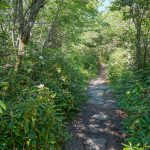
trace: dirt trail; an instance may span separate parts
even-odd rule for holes
[[[78,115],[77,119],[70,125],[70,133],[71,131],[73,136],[72,138],[69,142],[65,144],[63,150],[122,150],[122,145],[123,139],[125,135],[123,133],[122,121],[125,116],[125,115],[122,111],[117,108],[116,103],[116,102],[113,97],[112,91],[109,87],[106,78],[106,67],[103,65],[101,68],[101,72],[100,76],[96,79],[91,81],[88,88],[89,101],[85,104]]]

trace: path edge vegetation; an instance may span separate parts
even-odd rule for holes
[[[125,40],[130,39],[130,41],[123,41],[127,44],[119,48],[109,56],[108,67],[108,77],[110,80],[112,87],[116,90],[118,102],[118,106],[124,110],[127,114],[127,117],[124,122],[125,130],[127,134],[127,138],[124,143],[124,150],[146,150],[150,149],[150,89],[150,62],[149,58],[150,54],[149,48],[149,44],[150,39],[149,34],[150,29],[148,16],[150,13],[149,9],[150,7],[150,2],[146,0],[147,1],[141,0],[126,1],[120,0],[116,0],[111,7],[111,11],[121,11],[123,15],[122,16],[122,20],[127,21],[129,24],[128,29],[129,27],[130,31],[125,33],[130,36]]]
[[[97,0],[89,1],[84,1],[78,0],[74,1],[56,0],[51,1],[41,0],[1,0],[0,3],[0,81],[0,149],[60,149],[62,143],[70,137],[65,127],[66,123],[79,109],[81,103],[87,100],[86,91],[87,84],[89,80],[96,75],[99,68],[99,60],[108,63],[108,78],[111,84],[116,91],[119,107],[123,109],[127,114],[127,118],[124,123],[128,137],[125,141],[124,150],[148,150],[150,146],[150,77],[150,22],[149,18],[150,14],[150,0],[134,0],[130,1],[124,0],[115,0],[110,10],[103,13],[99,12],[98,8],[100,4]]]
[[[89,79],[93,77],[97,74],[99,64],[98,61],[98,52],[91,42],[89,47],[81,34],[92,28],[96,21],[95,16],[98,12],[95,8],[98,3],[96,1],[90,2],[83,2],[79,0],[70,2],[71,1],[57,0],[52,1],[40,0],[27,1],[21,0],[10,0],[8,1],[0,1],[0,7],[1,11],[0,18],[0,54],[1,52],[0,59],[0,111],[0,149],[52,149],[60,150],[63,142],[67,140],[70,136],[66,128],[66,124],[79,109],[79,107],[83,102],[87,100],[86,91],[86,87]],[[90,17],[90,20],[86,21],[86,17]],[[89,24],[90,21],[94,22]]]

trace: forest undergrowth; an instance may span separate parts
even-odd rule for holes
[[[126,52],[124,52],[116,51],[115,53],[110,56],[110,59],[108,63],[108,77],[110,80],[110,82],[113,89],[114,87],[116,98],[118,101],[118,105],[121,109],[125,111],[127,115],[126,119],[124,121],[125,133],[127,134],[127,138],[125,139],[124,146],[124,150],[149,150],[150,148],[150,95],[150,76],[149,72],[150,70],[140,70],[138,71],[133,68],[128,68],[131,66],[128,66],[127,61],[127,57]]]
[[[65,122],[72,118],[73,114],[79,110],[79,105],[87,99],[86,94],[86,87],[88,79],[97,74],[98,68],[97,56],[95,53],[91,53],[89,50],[85,50],[82,55],[77,52],[72,50],[68,55],[64,54],[61,50],[51,50],[47,53],[45,58],[42,56],[38,56],[36,52],[34,55],[26,57],[22,65],[22,68],[12,81],[9,77],[10,76],[2,78],[0,85],[1,89],[1,93],[0,122],[0,149],[9,149],[13,148],[28,149],[59,149],[62,142],[63,142],[69,138],[69,134],[65,128]],[[1,70],[1,74],[5,75],[9,71],[5,68]],[[92,62],[87,62],[87,56]],[[30,57],[30,61],[28,58]]]
[[[108,63],[108,78],[112,86],[115,90],[118,101],[118,105],[127,113],[127,117],[124,123],[126,132],[128,136],[125,142],[124,150],[150,150],[150,33],[150,22],[149,18],[150,14],[150,0],[134,0],[130,1],[118,0],[113,1],[110,8],[103,11],[99,10],[103,1],[91,0],[84,1],[82,0],[54,0],[50,1],[44,0],[1,0],[0,3],[0,149],[5,150],[15,150],[19,149],[30,150],[46,150],[60,150],[63,142],[69,139],[70,135],[66,129],[66,125],[73,117],[78,110],[82,103],[88,99],[86,90],[88,81],[96,76],[99,70],[99,62]]]

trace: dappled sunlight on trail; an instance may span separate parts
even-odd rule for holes
[[[67,150],[122,150],[122,143],[125,136],[123,133],[122,121],[125,116],[124,112],[123,112],[117,108],[116,102],[114,99],[112,91],[109,87],[106,78],[106,66],[102,64],[101,71],[101,72],[98,78],[91,81],[88,88],[89,101],[82,107],[80,113],[79,113],[77,118],[72,124],[69,128],[73,135],[72,139],[67,143],[66,144],[64,149]]]

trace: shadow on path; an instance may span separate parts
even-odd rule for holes
[[[106,66],[102,65],[101,69],[101,73],[97,79],[91,81],[88,88],[89,101],[85,104],[78,115],[77,120],[73,121],[73,123],[69,127],[72,134],[72,139],[65,144],[63,150],[123,150],[121,142],[122,143],[125,136],[123,133],[122,121],[125,116],[125,115],[122,111],[117,108],[116,103],[116,102],[113,97],[112,91],[109,87],[106,78]]]

